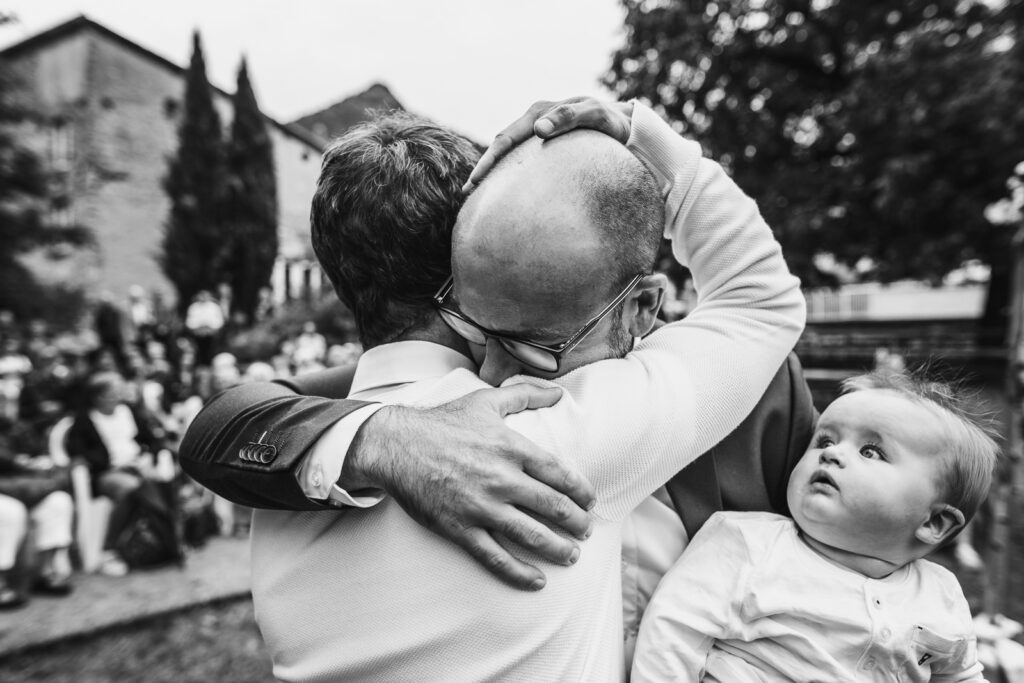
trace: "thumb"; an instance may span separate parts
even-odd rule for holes
[[[529,409],[534,409],[552,406],[561,398],[562,389],[558,387],[541,387],[526,383],[521,383],[514,385],[478,392],[488,394],[480,398],[485,398],[490,407],[502,417]]]

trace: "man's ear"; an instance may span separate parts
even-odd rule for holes
[[[627,309],[629,334],[635,338],[639,338],[648,334],[653,327],[663,303],[668,284],[667,276],[661,273],[656,273],[644,277],[636,287],[629,300],[631,305]]]
[[[965,525],[965,518],[960,510],[949,505],[940,503],[933,506],[929,518],[919,526],[915,533],[916,539],[927,545],[937,546],[949,538]]]

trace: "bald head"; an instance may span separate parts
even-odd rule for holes
[[[519,146],[491,171],[461,209],[453,235],[453,268],[456,300],[483,325],[535,341],[563,340],[603,308],[637,273],[651,273],[663,230],[664,207],[653,177],[623,145],[603,134],[583,130],[544,141],[533,138]]]
[[[663,205],[652,177],[635,156],[612,138],[594,131],[580,130],[546,141],[532,138],[515,149],[496,166],[468,200],[459,215],[453,237],[453,265],[457,280],[478,267],[508,283],[530,284],[539,290],[561,287],[597,286],[602,296],[618,288],[638,272],[652,269],[663,230]]]

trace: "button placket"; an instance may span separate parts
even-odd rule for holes
[[[868,672],[884,667],[887,657],[879,659],[878,654],[884,654],[888,651],[887,644],[893,637],[893,632],[885,619],[884,604],[881,598],[876,594],[866,591],[865,596],[869,608],[867,615],[871,622],[872,641],[865,658],[860,665],[861,670]]]

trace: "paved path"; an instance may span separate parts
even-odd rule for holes
[[[205,547],[190,553],[185,566],[133,572],[123,578],[76,574],[75,591],[68,597],[34,596],[26,607],[12,612],[0,612],[0,658],[15,652],[67,639],[92,634],[112,626],[165,615],[190,606],[247,595],[250,589],[249,543],[247,538],[213,538]]]

